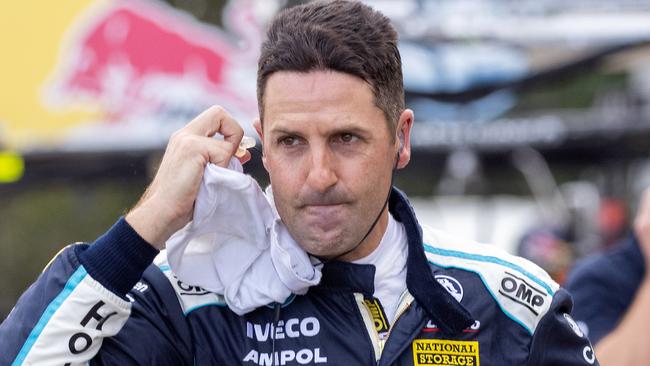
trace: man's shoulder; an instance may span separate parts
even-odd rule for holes
[[[575,282],[579,282],[579,288],[586,284],[588,285],[597,283],[601,284],[609,282],[614,278],[619,276],[609,274],[615,274],[619,271],[614,268],[614,262],[607,254],[609,253],[598,253],[587,256],[576,261],[572,267],[567,279],[566,285],[568,289],[576,288]]]
[[[523,258],[512,255],[495,246],[482,244],[423,226],[423,245],[427,259],[432,266],[443,270],[460,270],[473,273],[479,278],[482,285],[473,291],[484,293],[483,288],[493,298],[501,312],[522,326],[532,334],[543,317],[549,310],[555,294],[559,290],[559,285],[551,279],[549,275],[537,265]]]
[[[429,262],[440,267],[446,268],[450,267],[469,270],[479,275],[492,276],[496,274],[500,275],[504,273],[509,272],[546,290],[550,293],[554,293],[560,287],[543,269],[527,259],[513,255],[496,246],[479,243],[465,238],[461,238],[439,230],[423,226],[423,246]]]
[[[640,281],[644,273],[644,266],[643,255],[638,245],[633,237],[628,237],[618,243],[613,247],[599,253],[588,256],[577,261],[569,275],[568,283],[570,284],[576,280],[587,281],[598,281],[601,283],[616,285],[616,286],[628,283],[630,281]],[[621,271],[620,268],[625,268],[625,271]]]
[[[643,255],[635,239],[630,237],[619,243],[614,247],[603,252],[580,259],[573,267],[567,279],[566,286],[574,297],[577,306],[583,307],[607,301],[614,301],[626,303],[630,303],[642,281],[645,271]],[[617,296],[605,296],[614,294]],[[598,299],[594,298],[598,294]]]

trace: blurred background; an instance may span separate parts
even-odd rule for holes
[[[415,112],[412,163],[397,175],[397,185],[409,194],[424,223],[528,257],[546,269],[561,283],[574,260],[612,245],[628,231],[641,190],[650,184],[650,2],[635,0],[596,1],[522,0],[366,0],[392,18],[400,33],[407,103]],[[250,121],[258,115],[255,94],[256,61],[265,26],[276,12],[301,0],[146,0],[134,1],[81,0],[51,1],[3,1],[0,5],[0,41],[3,51],[0,61],[0,320],[8,313],[19,296],[61,248],[75,241],[93,241],[137,201],[156,169],[169,135],[211,104],[223,105],[254,135]],[[246,170],[265,184],[269,181],[255,153]]]

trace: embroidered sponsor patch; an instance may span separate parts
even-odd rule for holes
[[[444,275],[436,275],[435,278],[440,285],[444,288],[459,302],[461,302],[463,295],[463,288],[458,280],[450,276]]]
[[[415,366],[427,365],[428,366],[471,366],[480,365],[479,358],[479,346],[478,341],[459,341],[430,339],[417,339],[412,343],[414,362]]]
[[[547,294],[536,286],[520,277],[506,271],[504,276],[501,281],[501,287],[499,290],[499,294],[528,309],[533,315],[538,316],[546,301]]]

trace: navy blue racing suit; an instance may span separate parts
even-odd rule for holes
[[[484,366],[527,365],[597,365],[591,344],[569,315],[572,305],[570,296],[534,264],[493,247],[460,240],[420,226],[406,197],[394,188],[389,201],[389,212],[405,227],[408,239],[407,290],[402,294],[394,322],[389,324],[379,301],[373,298],[375,266],[332,261],[324,265],[322,282],[303,295],[289,297],[284,304],[270,304],[240,317],[228,309],[222,296],[178,280],[167,264],[164,251],[159,254],[122,219],[91,245],[75,244],[62,251],[23,295],[13,310],[0,326],[0,364],[183,365],[480,365]]]
[[[575,318],[593,342],[597,344],[600,340],[613,331],[623,318],[632,303],[645,275],[645,262],[637,239],[631,234],[614,247],[602,253],[582,259],[574,267],[568,277],[567,286],[575,298]]]

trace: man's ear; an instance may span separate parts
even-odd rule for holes
[[[253,126],[257,133],[260,140],[263,140],[263,131],[261,123],[260,118],[255,118],[253,121]]]
[[[413,111],[409,109],[405,109],[401,114],[398,121],[396,141],[398,145],[399,159],[396,165],[398,169],[404,168],[410,161],[411,150],[410,139],[411,130],[414,120],[414,116]]]
[[[260,118],[256,118],[253,122],[253,126],[257,133],[262,145],[261,147],[262,155],[262,161],[265,168],[268,172],[266,157],[264,139],[264,134]]]

